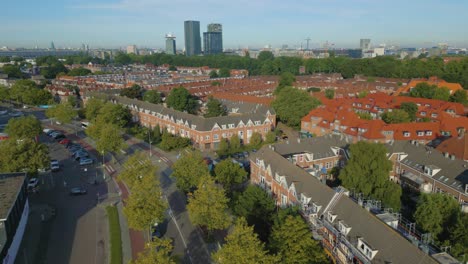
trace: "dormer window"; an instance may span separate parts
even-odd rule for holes
[[[420,113],[421,116],[426,116],[426,112],[423,111],[421,112]]]
[[[345,236],[350,232],[351,228],[352,227],[347,226],[344,222],[344,220],[343,222],[342,220],[338,222],[338,228],[340,232],[341,233],[345,235]]]
[[[330,223],[334,223],[332,222],[336,219],[337,215],[332,214],[331,212],[327,212],[327,219]]]
[[[426,135],[428,136],[432,136],[432,131],[428,131],[430,130],[426,131]]]
[[[358,250],[362,252],[369,260],[371,260],[375,257],[378,252],[378,250],[373,249],[365,242],[363,238],[358,238]]]
[[[436,118],[438,116],[437,113],[433,113],[432,112],[431,117]]]
[[[403,134],[404,137],[410,137],[410,132],[406,131],[404,131]]]
[[[424,136],[424,131],[417,131],[417,135],[420,136]]]

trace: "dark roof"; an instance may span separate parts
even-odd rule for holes
[[[432,166],[441,169],[431,178],[459,191],[464,192],[465,185],[468,184],[468,162],[466,162],[457,158],[453,159],[444,156],[444,154],[435,149],[420,144],[416,145],[411,143],[411,141],[396,141],[392,144],[386,144],[389,153],[406,153],[408,156],[401,160],[401,162],[423,173],[424,171],[424,166]]]
[[[308,138],[304,139],[292,140],[285,142],[281,142],[274,145],[276,152],[283,156],[298,153],[314,153],[314,159],[319,159],[328,157],[335,156],[335,154],[331,148],[336,147],[343,149],[347,149],[349,145],[342,136],[332,135],[330,134],[325,136],[319,137]]]
[[[341,219],[351,229],[347,237],[350,242],[357,248],[357,239],[361,237],[373,248],[379,251],[372,261],[372,263],[406,263],[410,264],[417,263],[436,263],[434,259],[424,253],[390,227],[345,195],[343,195],[329,211],[338,216],[333,223],[338,223]],[[289,187],[294,182],[298,198],[301,193],[311,198],[311,201],[322,207],[321,214],[333,198],[335,191],[321,182],[316,178],[306,172],[293,164],[269,147],[265,146],[251,156],[251,161],[255,163],[257,159],[265,161],[265,166],[271,168],[273,177],[277,174],[285,176]]]
[[[125,105],[138,111],[142,111],[146,110],[155,115],[160,114],[164,116],[166,115],[174,119],[174,122],[181,119],[183,123],[187,122],[189,126],[195,125],[197,131],[211,131],[216,124],[220,126],[225,125],[234,124],[235,128],[242,121],[246,126],[250,119],[252,122],[259,121],[263,124],[267,117],[268,112],[273,115],[275,114],[274,109],[259,104],[255,111],[233,116],[224,116],[208,118],[198,116],[168,108],[160,104],[155,104],[119,96],[107,95],[107,98],[113,102]]]
[[[2,173],[0,176],[0,219],[7,219],[10,209],[15,202],[19,192],[25,181],[26,173]]]

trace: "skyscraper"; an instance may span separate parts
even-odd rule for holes
[[[204,54],[216,54],[221,53],[223,52],[222,33],[222,24],[213,23],[212,24],[208,24],[207,28],[207,32],[203,33],[204,45]]]
[[[171,34],[166,34],[166,54],[175,55],[176,53],[176,45],[175,36]]]
[[[50,45],[50,50],[55,50],[55,46],[53,40]]]
[[[367,50],[371,49],[370,48],[370,44],[371,40],[369,39],[360,39],[360,49],[364,51]]]
[[[185,47],[186,55],[189,56],[197,55],[201,54],[201,48],[200,27],[200,22],[198,21],[185,21],[184,23],[185,43]]]

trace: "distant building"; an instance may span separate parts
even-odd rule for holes
[[[135,45],[130,45],[128,46],[127,46],[126,50],[127,54],[136,54],[138,53],[137,48],[137,46]]]
[[[50,50],[55,50],[55,46],[53,40],[50,45]]]
[[[207,54],[218,54],[223,52],[222,31],[222,24],[213,23],[212,24],[208,24],[207,28],[207,32],[203,33],[204,43],[204,53]]]
[[[2,264],[14,264],[23,237],[27,222],[29,213],[29,206],[26,185],[26,173],[5,173],[0,175],[0,260],[3,260]]]
[[[184,24],[185,41],[185,45],[186,55],[189,56],[197,55],[201,54],[201,47],[200,26],[200,22],[198,21],[185,21]]]
[[[364,51],[365,50],[369,50],[370,48],[370,44],[371,40],[369,39],[360,39],[360,49]]]
[[[165,50],[166,54],[173,55],[177,54],[176,53],[176,45],[175,36],[171,34],[167,34],[166,37],[166,48]]]

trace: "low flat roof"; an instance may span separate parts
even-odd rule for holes
[[[21,172],[19,173],[0,173],[0,220],[7,218],[10,209],[15,202],[19,191],[22,186],[24,182],[26,177],[26,173]]]

